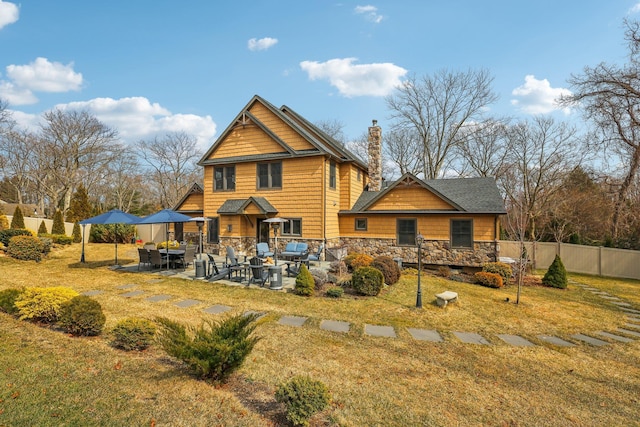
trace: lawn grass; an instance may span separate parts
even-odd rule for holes
[[[183,368],[155,346],[144,352],[123,352],[108,346],[108,333],[96,338],[75,338],[0,314],[0,425],[215,425],[234,426],[281,425],[284,411],[272,398],[276,385],[298,374],[308,374],[328,385],[333,397],[332,407],[314,419],[314,425],[368,426],[373,425],[405,426],[412,425],[637,425],[640,389],[640,341],[597,348],[584,345],[566,349],[543,345],[523,349],[505,345],[494,334],[514,332],[540,345],[537,334],[555,335],[567,339],[572,334],[614,329],[627,322],[617,307],[572,284],[565,290],[525,286],[519,305],[514,304],[516,288],[491,289],[423,274],[422,278],[424,309],[415,309],[416,276],[407,276],[375,298],[305,298],[279,292],[112,271],[112,245],[87,245],[87,265],[80,265],[78,245],[55,252],[39,264],[0,258],[3,279],[0,289],[22,286],[70,286],[80,292],[96,288],[105,292],[97,297],[107,316],[107,330],[127,316],[154,317],[160,315],[196,325],[209,316],[201,309],[214,304],[230,305],[233,313],[250,310],[266,312],[256,332],[263,337],[236,376],[220,389],[190,377]],[[597,287],[640,307],[639,283],[632,281],[572,275],[570,279]],[[204,301],[199,305],[182,310],[169,301],[149,303],[143,297],[123,299],[117,286],[134,283],[148,295],[165,294]],[[414,341],[405,327],[436,329],[445,337],[445,344]],[[363,332],[364,324],[393,325],[399,336],[395,339],[366,336]],[[495,345],[481,346],[460,343],[452,335],[453,331],[479,332]],[[352,322],[352,329],[347,335],[323,331],[318,327],[322,318]],[[460,302],[444,309],[433,305],[433,294],[449,289],[460,293]],[[279,325],[276,321],[283,314],[310,317],[300,329]],[[120,245],[120,263],[138,261],[134,245]]]

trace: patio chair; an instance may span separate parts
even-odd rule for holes
[[[255,283],[259,283],[261,287],[264,285],[269,275],[268,271],[264,268],[262,259],[253,256],[250,260],[251,277],[248,284]]]
[[[167,265],[168,261],[168,256],[159,252],[159,250],[155,249],[149,251],[150,263],[152,267],[158,266],[160,268]]]
[[[225,267],[219,269],[215,260],[212,254],[206,254],[209,259],[207,271],[207,275],[206,279],[210,281],[216,281],[229,276],[229,269]]]
[[[256,248],[256,256],[263,259],[268,257],[272,257],[274,256],[274,252],[270,250],[268,243],[263,242],[261,243],[257,243]]]
[[[151,261],[149,253],[150,252],[146,249],[142,248],[138,248],[139,259],[138,270],[139,272],[140,270],[140,265],[143,264],[148,265],[151,270]]]
[[[194,246],[187,246],[185,250],[184,254],[180,255],[178,259],[177,258],[177,263],[181,264],[183,268],[183,270],[185,270],[187,266],[195,261],[195,257],[196,247]]]
[[[244,266],[240,264],[235,254],[233,247],[227,246],[226,250],[226,254],[227,262],[224,267],[229,269],[229,272],[228,276],[230,281],[231,279],[232,273],[236,272],[235,273],[236,279],[239,274],[244,274]],[[242,276],[240,276],[240,280],[242,280]]]
[[[317,251],[313,254],[309,254],[307,258],[310,261],[320,261],[320,257],[324,249],[324,243],[322,243],[319,247]]]

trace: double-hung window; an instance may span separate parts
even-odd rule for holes
[[[257,168],[257,185],[258,189],[263,189],[282,188],[282,162],[270,162],[268,163],[258,163]]]
[[[451,220],[451,246],[454,248],[473,248],[473,221],[470,219],[466,219],[464,220]]]
[[[329,183],[329,187],[332,189],[336,189],[337,185],[336,182],[337,180],[336,163],[335,161],[331,161],[330,164]]]
[[[302,234],[301,227],[302,229],[302,219],[298,218],[288,219],[286,222],[282,223],[282,234],[283,236],[287,235],[292,236],[301,236]]]
[[[214,191],[231,191],[235,190],[235,166],[216,166],[214,169]]]
[[[399,218],[397,221],[397,244],[400,246],[411,246],[416,245],[417,225],[417,221],[415,218],[411,219],[407,219]]]

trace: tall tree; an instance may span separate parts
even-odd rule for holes
[[[393,130],[407,129],[418,137],[419,147],[417,154],[420,160],[424,177],[428,179],[439,178],[452,160],[453,149],[461,143],[463,136],[461,130],[470,122],[481,121],[484,109],[498,99],[491,87],[493,79],[486,70],[471,70],[464,72],[456,72],[441,70],[431,76],[427,75],[419,79],[413,76],[406,81],[391,95],[385,99],[394,121]]]
[[[2,160],[0,167],[4,176],[11,179],[7,182],[14,187],[17,203],[25,203],[25,198],[32,184],[32,166],[31,162],[37,142],[35,136],[30,132],[14,128],[5,132],[0,137],[0,156]]]
[[[509,142],[507,136],[508,125],[506,120],[486,120],[485,122],[473,123],[465,127],[461,144],[457,145],[457,151],[460,155],[461,159],[460,166],[460,175],[465,175],[467,171],[471,171],[471,175],[485,177],[494,177],[499,180],[505,172],[505,167],[509,150]]]
[[[640,170],[640,26],[638,22],[625,21],[626,30],[625,35],[629,48],[629,62],[621,66],[602,63],[594,67],[585,67],[582,74],[572,75],[570,82],[573,93],[560,98],[561,105],[580,107],[585,116],[596,124],[602,134],[601,144],[612,150],[622,159],[622,181],[618,191],[611,227],[611,234],[614,239],[618,238],[620,225],[627,197],[634,180]]]
[[[91,217],[92,209],[87,191],[83,184],[80,184],[72,196],[69,209],[68,209],[66,217],[68,222],[77,222]]]

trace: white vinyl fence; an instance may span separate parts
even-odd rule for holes
[[[528,256],[536,269],[547,269],[558,253],[567,271],[571,272],[621,278],[640,279],[640,251],[559,243],[549,242],[526,242],[525,245]],[[500,257],[520,258],[520,242],[509,241],[500,240]]]

